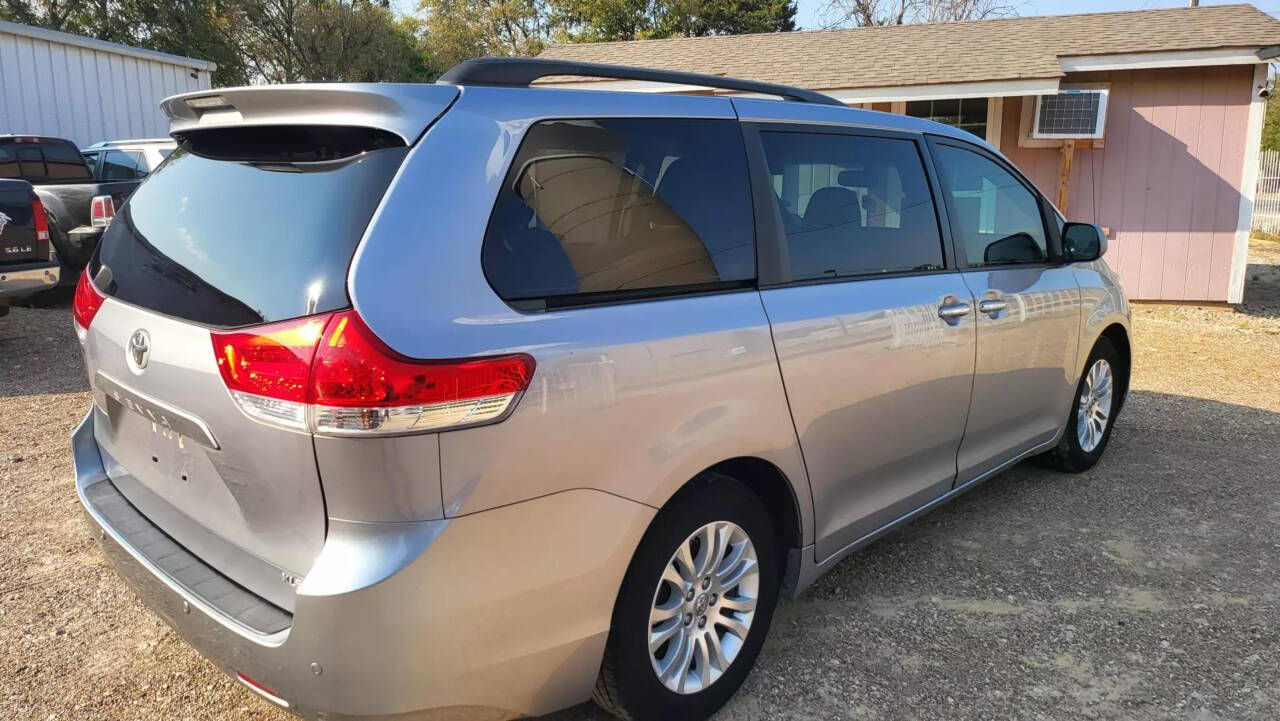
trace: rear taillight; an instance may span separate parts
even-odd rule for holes
[[[305,430],[307,385],[316,347],[330,316],[317,316],[261,326],[242,331],[211,333],[218,367],[226,385],[238,403],[253,417]]]
[[[87,268],[81,275],[77,284],[72,307],[73,319],[77,336],[82,343],[85,339],[89,326],[104,302],[105,296],[90,279]]]
[[[114,216],[115,210],[113,197],[109,195],[93,196],[91,203],[91,226],[96,227],[105,227],[110,224]]]
[[[318,433],[373,432],[392,433],[485,423],[502,417],[528,385],[534,371],[534,359],[524,354],[451,361],[423,361],[401,357],[377,338],[354,311],[335,313],[319,346],[312,371],[309,400],[313,405],[313,427]]]
[[[47,241],[50,239],[48,222],[42,202],[38,197],[34,197],[32,201],[33,222],[36,233],[36,237],[38,241]]]
[[[501,420],[527,386],[534,371],[534,358],[524,354],[446,361],[409,359],[398,354],[378,339],[353,310],[237,331],[211,333],[216,357],[224,381],[242,410],[256,419],[296,428],[331,434],[384,434],[436,430]]]

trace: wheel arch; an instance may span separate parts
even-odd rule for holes
[[[812,541],[807,541],[807,534],[812,532],[812,508],[807,486],[798,487],[782,468],[773,462],[758,456],[742,455],[720,461],[699,471],[671,493],[661,504],[659,512],[680,498],[684,492],[708,474],[722,475],[742,484],[761,501],[773,523],[780,557],[783,563],[781,574],[784,594],[790,595],[800,569],[804,548]],[[807,483],[807,479],[801,478],[799,483]]]
[[[740,482],[755,494],[765,506],[773,523],[780,549],[785,553],[789,549],[799,549],[803,544],[804,522],[797,493],[792,483],[781,469],[767,460],[752,456],[741,456],[717,463],[704,471],[723,474]]]
[[[1120,366],[1116,370],[1118,390],[1118,402],[1117,413],[1122,409],[1128,394],[1132,364],[1132,348],[1128,331],[1121,323],[1112,323],[1102,330],[1098,338],[1106,338],[1116,350],[1120,360]],[[1096,347],[1097,340],[1093,343]]]

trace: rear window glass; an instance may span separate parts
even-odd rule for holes
[[[732,121],[683,119],[601,119],[541,122],[530,129],[507,174],[489,224],[483,248],[484,270],[495,290],[508,301],[541,300],[549,305],[604,301],[635,292],[645,296],[751,280],[755,274],[754,230],[744,148],[740,131]]]
[[[349,304],[345,286],[348,265],[367,224],[407,151],[403,146],[363,152],[343,159],[312,162],[216,160],[197,154],[184,145],[142,183],[106,231],[92,271],[101,288],[116,298],[172,316],[212,326],[229,327],[268,322],[343,308]]]
[[[90,174],[83,158],[75,146],[65,143],[41,143],[12,144],[0,147],[0,177],[24,179],[34,183],[58,181],[90,180]]]

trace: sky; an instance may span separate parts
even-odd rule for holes
[[[1017,14],[1021,16],[1046,15],[1183,7],[1189,5],[1188,0],[1025,0],[1018,5]],[[804,29],[813,29],[823,26],[818,13],[827,0],[799,0],[798,25]],[[1252,0],[1251,4],[1269,13],[1280,15],[1280,0]],[[1250,0],[1201,0],[1201,6],[1231,4]]]

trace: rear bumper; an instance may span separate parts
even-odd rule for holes
[[[0,267],[0,298],[18,298],[55,287],[60,280],[60,265],[56,262],[42,261],[20,265]]]
[[[497,719],[546,713],[588,699],[600,664],[617,590],[629,560],[654,512],[652,508],[593,490],[571,491],[449,520],[394,523],[354,523],[331,519],[324,549],[298,590],[291,626],[270,635],[256,635],[160,569],[126,539],[138,537],[113,526],[86,490],[107,480],[93,435],[93,412],[72,435],[79,498],[108,555],[122,578],[191,645],[230,674],[243,673],[267,687],[294,712],[306,718]]]
[[[105,231],[105,227],[79,226],[66,232],[67,247],[58,251],[64,255],[67,262],[77,267],[85,265],[93,253]]]

